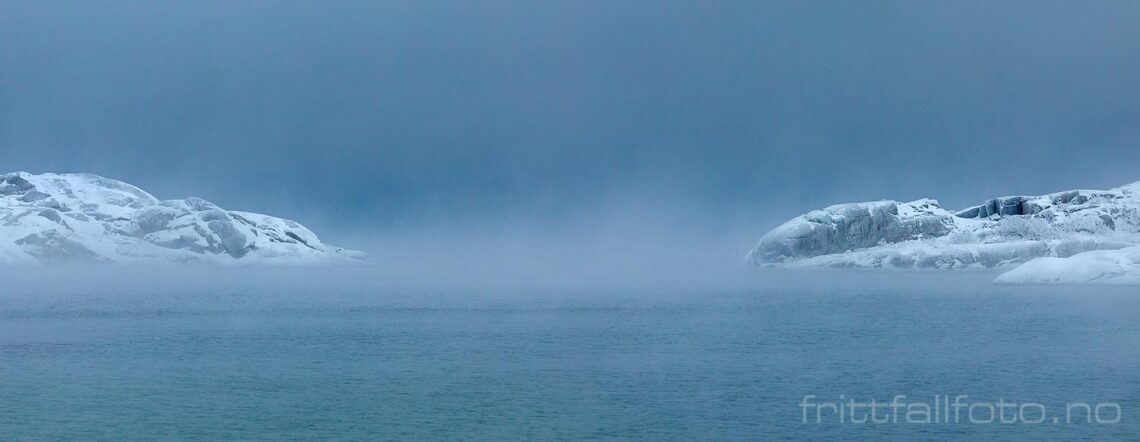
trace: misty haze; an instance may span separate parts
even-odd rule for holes
[[[0,1],[0,440],[665,440],[890,439],[1129,440],[1140,432],[1140,124],[1140,5],[1126,2],[1008,2],[562,1],[62,1]]]

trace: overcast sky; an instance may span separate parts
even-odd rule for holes
[[[0,1],[0,170],[89,171],[136,184],[164,199],[198,195],[226,207],[293,217],[321,230],[363,232],[513,219],[538,224],[584,218],[600,208],[653,207],[707,220],[718,229],[732,222],[763,230],[802,211],[844,201],[933,197],[954,208],[976,203],[987,197],[1075,188],[1106,188],[1140,179],[1140,2],[1014,1],[946,2],[576,1],[120,1]]]

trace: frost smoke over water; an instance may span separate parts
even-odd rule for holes
[[[463,281],[547,285],[617,284],[714,286],[752,276],[738,263],[764,232],[797,215],[835,203],[935,197],[946,207],[967,207],[989,197],[1119,185],[1137,180],[1137,83],[1131,78],[1140,68],[1133,31],[1140,9],[1127,3],[994,2],[966,5],[884,2],[849,6],[788,2],[722,2],[712,7],[683,2],[440,2],[201,2],[186,3],[49,4],[11,1],[0,6],[0,159],[4,171],[90,172],[136,184],[163,199],[197,196],[223,207],[296,219],[329,243],[370,252],[379,278],[439,285]]]

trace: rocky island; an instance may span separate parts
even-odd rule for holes
[[[1111,190],[1073,190],[1038,196],[1010,196],[990,199],[979,205],[956,211],[945,209],[935,200],[924,199],[911,202],[883,201],[835,205],[794,218],[764,235],[746,258],[750,264],[790,268],[938,269],[979,269],[1023,265],[997,278],[1000,283],[1140,283],[1140,186],[1139,182]]]
[[[19,172],[0,175],[0,264],[94,263],[149,263],[158,262],[236,264],[309,264],[362,262],[363,253],[323,244],[314,233],[300,224],[290,220],[254,213],[225,210],[200,198],[161,200],[132,185],[90,174],[34,174]]]

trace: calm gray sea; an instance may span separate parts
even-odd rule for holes
[[[521,440],[582,439],[684,440],[765,440],[819,437],[926,439],[1124,439],[1140,437],[1140,290],[935,285],[929,286],[816,289],[801,287],[722,291],[518,293],[507,297],[483,292],[320,292],[277,298],[274,293],[230,292],[59,295],[40,300],[29,294],[0,300],[0,440],[96,439],[245,440]],[[890,401],[900,394],[908,412],[920,401],[934,407],[935,395],[968,396],[961,403],[1035,403],[1047,407],[1043,423],[841,422],[826,406],[818,423],[816,403]],[[1099,423],[1064,421],[1070,403],[1103,404]],[[1035,421],[1041,411],[1033,405],[1024,418]],[[990,408],[974,408],[975,417],[986,418]]]

